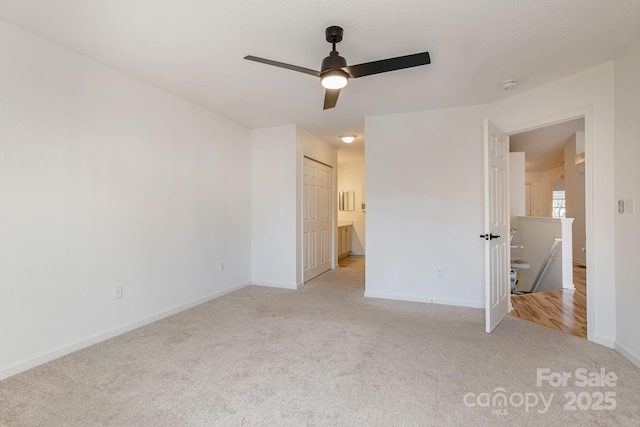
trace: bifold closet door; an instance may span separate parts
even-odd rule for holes
[[[308,158],[304,158],[304,168],[303,183],[304,187],[303,202],[303,222],[304,228],[303,237],[304,281],[307,281],[331,268],[332,248],[332,168]]]

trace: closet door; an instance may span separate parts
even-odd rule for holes
[[[330,269],[331,268],[332,248],[332,168],[308,158],[304,158],[304,168],[303,183],[304,187],[303,202],[303,244],[304,278],[305,282]]]

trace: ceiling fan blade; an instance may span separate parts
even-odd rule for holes
[[[340,89],[326,89],[325,93],[324,106],[323,110],[334,108],[337,102],[340,93]]]
[[[343,68],[344,72],[345,71],[355,78],[381,73],[407,68],[430,64],[430,57],[428,52],[414,54],[398,57],[354,65]]]
[[[269,65],[275,66],[312,75],[312,76],[319,77],[320,73],[317,71],[306,68],[288,64],[271,60],[261,58],[249,55],[244,57],[244,59],[262,63]]]

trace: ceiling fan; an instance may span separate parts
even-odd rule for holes
[[[338,26],[330,26],[325,30],[326,40],[333,45],[328,57],[324,58],[320,72],[310,69],[249,55],[244,57],[245,59],[292,70],[315,76],[320,77],[322,85],[325,89],[324,110],[335,107],[341,89],[346,86],[348,78],[356,78],[407,68],[430,64],[430,57],[428,52],[419,53],[349,66],[346,61],[336,50],[336,46],[343,38],[343,29]]]

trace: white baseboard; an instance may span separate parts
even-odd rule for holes
[[[640,355],[632,350],[627,346],[623,344],[616,340],[615,344],[614,349],[626,358],[632,363],[640,369]]]
[[[268,287],[276,288],[289,289],[294,289],[292,290],[298,289],[299,285],[299,284],[292,283],[294,284],[287,284],[272,282],[267,282],[255,281],[250,284],[257,286]]]
[[[373,298],[395,300],[415,302],[425,303],[429,303],[455,306],[473,308],[484,308],[484,302],[465,300],[454,300],[422,297],[410,295],[395,294],[379,292],[365,291],[364,297]]]
[[[603,346],[614,349],[615,345],[615,340],[611,338],[597,335],[596,336],[590,337],[590,341]]]
[[[0,380],[7,378],[77,351],[149,324],[212,300],[227,294],[251,285],[251,283],[247,282],[209,295],[171,308],[161,312],[90,337],[69,345],[62,346],[38,355],[28,360],[0,369]]]

